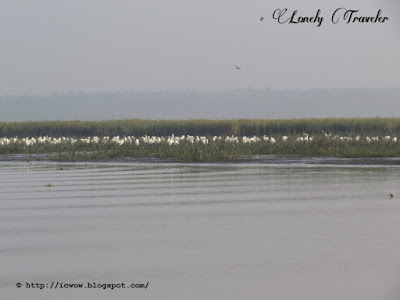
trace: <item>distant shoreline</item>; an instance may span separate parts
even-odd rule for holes
[[[135,91],[79,93],[64,93],[41,95],[0,96],[0,120],[10,122],[50,120],[112,120],[137,118],[144,119],[205,119],[209,120],[216,119],[220,120],[237,119],[276,119],[309,118],[400,117],[398,100],[400,96],[400,87],[386,88],[347,88],[325,89],[288,89],[284,90],[268,89],[247,89],[212,91],[198,91],[194,90],[178,91]]]

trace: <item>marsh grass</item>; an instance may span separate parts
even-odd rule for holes
[[[216,161],[238,159],[246,156],[263,155],[291,155],[347,157],[353,158],[360,157],[400,157],[400,144],[396,142],[386,142],[382,141],[369,143],[364,140],[367,135],[371,136],[400,135],[400,118],[373,118],[371,119],[302,119],[280,120],[143,120],[136,119],[128,120],[96,121],[56,121],[0,123],[0,136],[11,138],[15,136],[26,137],[52,136],[57,137],[61,136],[78,138],[78,142],[74,144],[66,143],[53,144],[49,143],[38,143],[28,146],[21,143],[14,143],[4,146],[0,146],[0,154],[26,154],[30,160],[34,154],[49,153],[55,154],[55,160],[62,161],[96,160],[125,157],[138,157],[174,158],[184,161]],[[141,143],[137,146],[130,144],[102,143],[83,143],[79,138],[93,136],[134,136],[138,138],[144,135],[169,136],[173,134],[177,136],[186,135],[204,135],[211,141],[207,145],[192,143],[183,140],[179,145],[170,146],[166,143],[152,144]],[[264,141],[248,144],[240,142],[235,143],[220,141],[211,142],[213,135],[222,136],[274,136],[277,142],[274,144]],[[361,135],[361,141],[342,141],[326,137],[324,133],[352,136]],[[314,140],[310,142],[296,142],[296,138],[304,133],[314,136]],[[286,142],[282,141],[282,135],[287,135],[290,139]]]
[[[0,136],[4,137],[45,136],[67,136],[72,137],[129,135],[140,136],[144,135],[167,136],[172,134],[179,135],[241,135],[278,135],[301,134],[305,131],[309,134],[320,134],[326,132],[333,132],[340,135],[355,135],[360,134],[367,135],[400,134],[400,118],[356,118],[352,119],[340,118],[327,118],[325,119],[294,119],[274,120],[252,119],[218,120],[147,120],[137,119],[94,121],[49,121],[27,122],[0,122]]]
[[[264,141],[249,144],[220,141],[211,142],[207,145],[192,143],[183,140],[179,145],[170,146],[166,143],[152,144],[141,143],[138,147],[132,144],[100,143],[96,144],[92,143],[88,144],[80,141],[74,144],[36,144],[28,146],[21,144],[12,144],[0,147],[0,154],[26,154],[30,162],[35,154],[43,154],[50,153],[55,154],[54,160],[61,161],[100,160],[113,158],[134,157],[175,158],[184,161],[218,161],[239,159],[245,156],[266,155],[290,155],[346,157],[352,158],[361,157],[400,157],[400,144],[389,141],[372,142],[368,143],[363,139],[359,141],[344,141],[328,139],[323,135],[317,135],[312,142],[296,142],[296,136],[289,136],[289,140],[285,143],[280,137],[275,144]]]
[[[178,145],[174,146],[169,146],[165,144],[144,144],[137,147],[132,145],[108,145],[105,147],[99,147],[94,151],[62,151],[57,155],[56,160],[63,161],[98,160],[113,158],[129,157],[144,158],[142,157],[165,158],[175,158],[184,161],[219,161],[234,160],[259,155],[288,155],[311,156],[326,156],[348,158],[387,157],[400,157],[400,148],[399,144],[390,142],[381,142],[371,143],[351,141],[348,142],[328,140],[323,136],[318,136],[311,142],[304,142],[300,143],[295,141],[293,137],[289,142],[278,141],[274,144],[264,141],[252,144],[218,142],[212,142],[207,145],[197,144],[192,144],[188,142],[182,142]]]

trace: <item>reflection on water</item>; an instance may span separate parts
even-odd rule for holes
[[[230,164],[117,163],[65,164],[58,170],[59,165],[50,163],[1,162],[0,167],[0,294],[2,299],[108,299],[112,296],[121,299],[369,299],[400,299],[400,190],[399,186],[400,168],[395,166],[330,166],[315,164],[286,164],[266,165],[262,163]],[[53,281],[74,282],[151,282],[148,290],[27,290],[14,287],[17,282],[39,282],[48,283]],[[390,200],[389,193],[395,194]]]

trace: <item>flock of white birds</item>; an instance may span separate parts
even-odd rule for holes
[[[274,144],[278,141],[273,137],[269,137],[265,135],[262,137],[255,136],[251,137],[244,136],[240,138],[237,136],[216,136],[212,137],[184,135],[180,136],[175,136],[173,133],[171,136],[163,137],[145,135],[139,138],[135,138],[134,136],[116,136],[112,137],[106,136],[100,138],[97,136],[84,138],[58,137],[58,138],[46,136],[36,138],[32,137],[18,138],[20,137],[8,138],[4,137],[0,139],[0,146],[15,145],[31,146],[41,144],[53,145],[82,143],[87,144],[115,144],[119,145],[130,144],[138,146],[142,144],[166,144],[170,146],[177,145],[184,141],[193,144],[199,144],[206,145],[210,142],[240,143],[249,144],[262,142],[267,143]],[[382,141],[385,142],[397,142],[397,137],[385,136],[381,138],[377,136],[372,137],[366,136],[365,137],[357,136],[353,138],[346,136],[341,136],[329,134],[325,134],[325,138],[329,140],[347,142],[354,141],[358,142],[363,141],[370,143]],[[306,142],[311,142],[314,140],[314,136],[310,136],[307,134],[302,134],[304,135],[292,139],[298,143]],[[286,142],[290,141],[288,136],[283,136],[277,139]]]

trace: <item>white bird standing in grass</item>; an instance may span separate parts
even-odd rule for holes
[[[382,139],[385,141],[390,141],[391,137],[390,136],[386,136]]]

